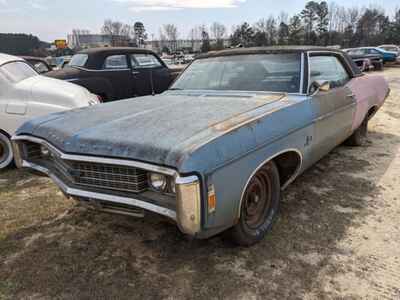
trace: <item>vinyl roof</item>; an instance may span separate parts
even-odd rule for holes
[[[80,51],[79,53],[86,54],[108,54],[125,52],[140,53],[152,53],[152,51],[146,49],[130,47],[102,47],[98,48],[93,48]]]
[[[338,53],[344,53],[340,50],[326,47],[314,46],[272,46],[270,47],[264,47],[242,48],[236,48],[219,51],[215,51],[200,55],[198,58],[214,57],[223,56],[237,55],[254,54],[277,53],[300,53],[312,51],[330,51]]]

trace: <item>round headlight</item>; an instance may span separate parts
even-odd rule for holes
[[[45,157],[49,156],[50,154],[50,152],[48,148],[42,145],[40,148],[41,155]]]
[[[158,191],[165,191],[167,186],[167,177],[164,175],[155,173],[151,173],[149,177],[150,184],[152,188]]]

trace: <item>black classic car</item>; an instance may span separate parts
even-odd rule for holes
[[[97,48],[93,49],[85,50],[74,55],[69,63],[64,69],[47,73],[46,76],[69,81],[87,88],[91,92],[97,95],[104,101],[111,101],[134,97],[160,93],[166,90],[179,73],[179,70],[170,70],[160,58],[153,52],[145,49],[129,48]]]
[[[348,49],[344,50],[352,59],[356,65],[360,68],[361,71],[368,71],[372,67],[376,70],[382,70],[384,67],[384,62],[383,57],[378,51],[374,51],[374,49],[360,48],[356,48],[352,49]]]

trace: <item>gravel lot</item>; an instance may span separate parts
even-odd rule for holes
[[[339,147],[298,179],[283,195],[281,213],[270,235],[261,243],[251,248],[235,248],[219,237],[206,241],[188,241],[166,219],[153,215],[146,219],[136,219],[106,214],[96,214],[79,207],[65,198],[48,179],[34,176],[19,170],[11,170],[0,174],[0,299],[158,299],[162,298],[173,299],[267,299],[297,298],[308,299],[339,298],[400,299],[400,68],[390,68],[383,73],[390,82],[392,92],[384,107],[372,121],[368,145],[360,148]]]

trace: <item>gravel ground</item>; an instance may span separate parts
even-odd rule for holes
[[[178,231],[175,226],[163,218],[153,215],[145,219],[136,219],[106,214],[96,214],[79,207],[65,198],[48,179],[31,175],[19,170],[10,170],[0,175],[0,299],[217,299],[221,298],[236,299],[360,299],[400,299],[400,140],[400,68],[390,68],[383,73],[390,82],[392,93],[383,108],[371,122],[368,145],[360,148],[339,147],[299,178],[283,195],[281,213],[270,235],[261,243],[251,248],[236,248],[219,237],[206,241],[188,241]]]

